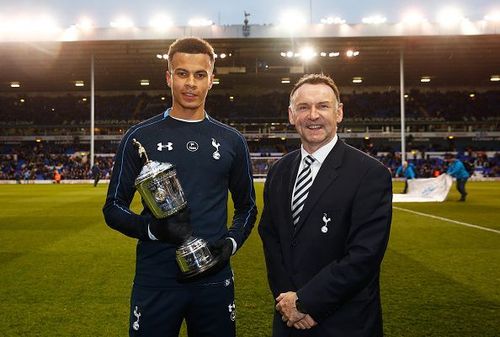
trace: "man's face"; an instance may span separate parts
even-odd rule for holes
[[[310,154],[329,142],[335,136],[337,128],[337,124],[341,122],[343,117],[343,111],[342,104],[339,104],[332,89],[327,84],[305,84],[298,88],[292,97],[291,104],[289,108],[289,122],[294,125],[301,138],[304,147]]]
[[[179,109],[185,111],[203,111],[206,97],[209,89],[212,87],[213,74],[212,72],[213,68],[208,55],[202,54],[175,53],[172,59],[168,70],[166,76],[167,83],[172,91],[174,109]]]

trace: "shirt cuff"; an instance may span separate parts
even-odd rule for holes
[[[154,241],[158,241],[158,239],[154,236],[150,230],[149,224],[148,226],[148,235],[150,239]]]
[[[233,238],[229,237],[227,239],[231,240],[233,245],[232,253],[230,254],[234,255],[237,249],[237,244],[235,240]]]

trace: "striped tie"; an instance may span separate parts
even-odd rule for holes
[[[305,201],[308,195],[308,193],[313,181],[312,176],[312,172],[310,166],[316,160],[311,156],[309,155],[304,158],[304,166],[297,178],[295,186],[295,189],[292,200],[292,215],[294,227],[297,224],[300,218],[300,213],[304,206]]]

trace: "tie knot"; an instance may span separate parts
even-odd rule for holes
[[[311,155],[307,155],[304,159],[305,164],[308,168],[315,160]]]

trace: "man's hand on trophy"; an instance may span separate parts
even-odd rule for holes
[[[153,217],[149,225],[149,230],[159,241],[166,242],[177,245],[181,245],[185,241],[191,236],[193,231],[190,222],[189,211],[187,208],[177,213],[166,218],[158,219]]]
[[[226,265],[230,258],[232,254],[233,248],[233,244],[232,240],[228,238],[224,238],[224,239],[217,240],[217,241],[211,244],[209,244],[209,248],[212,254],[216,256],[218,258],[220,266],[222,267]]]

